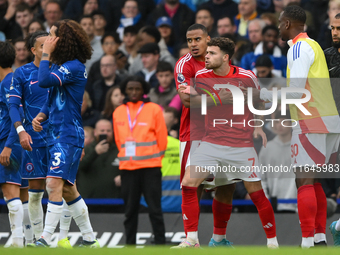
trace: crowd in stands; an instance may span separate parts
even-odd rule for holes
[[[186,42],[186,32],[189,26],[197,22],[206,26],[211,37],[227,37],[233,40],[236,46],[232,64],[254,72],[258,76],[261,87],[281,87],[285,85],[288,45],[279,38],[278,19],[280,12],[288,5],[298,5],[305,9],[307,16],[305,31],[325,49],[332,46],[330,19],[340,12],[340,0],[179,0],[0,0],[0,40],[11,40],[16,50],[16,57],[13,70],[33,60],[26,48],[24,38],[30,33],[41,30],[49,32],[52,25],[60,19],[72,19],[77,21],[85,31],[93,49],[92,58],[85,63],[88,78],[81,111],[85,133],[85,156],[80,164],[77,179],[79,191],[84,198],[121,198],[121,182],[119,169],[118,152],[113,133],[112,117],[114,110],[123,103],[124,97],[120,87],[125,79],[132,76],[138,76],[150,84],[150,91],[147,97],[162,108],[170,139],[178,138],[179,121],[182,107],[176,88],[173,73],[173,69],[177,60],[189,52]],[[261,141],[256,140],[255,145],[260,157],[260,162],[264,164],[289,164],[290,150],[289,142],[291,130],[278,127],[265,126],[265,131],[270,141],[266,149],[261,148]],[[274,198],[296,198],[296,191],[293,177],[284,179],[272,178],[267,175],[263,179],[263,185],[268,196]],[[174,152],[165,153],[168,162],[162,171],[165,185],[175,186],[179,183],[179,177],[175,184],[166,183],[169,173],[176,175],[171,169],[176,167],[178,177],[180,172],[178,150],[169,148]],[[339,198],[336,183],[328,184],[323,188],[328,191],[328,197]],[[235,194],[235,198],[250,199],[240,183]],[[296,212],[296,204],[277,205],[277,210]],[[174,202],[164,202],[170,207],[178,204]],[[163,208],[164,211],[177,211],[172,208]],[[173,140],[167,147],[174,147]],[[274,118],[278,119],[282,117],[274,114]],[[213,193],[204,195],[210,198]]]

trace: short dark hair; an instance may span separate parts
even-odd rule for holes
[[[63,9],[59,1],[57,0],[50,0],[46,3],[45,8],[45,10],[47,5],[52,3],[53,4],[57,4],[61,12]]]
[[[262,35],[264,35],[268,30],[272,30],[276,31],[277,35],[279,35],[279,30],[277,26],[273,25],[268,25],[264,27],[262,31]]]
[[[219,37],[215,37],[217,38],[213,38],[206,44],[209,46],[216,46],[220,48],[223,52],[229,55],[229,59],[231,59],[234,53],[235,49],[235,44],[231,39],[227,38]]]
[[[121,44],[121,41],[118,34],[116,32],[110,31],[112,32],[107,32],[102,36],[101,41],[102,46],[106,37],[110,37],[109,36],[114,38],[115,43],[120,44]]]
[[[280,110],[277,110],[275,113],[275,119],[291,119],[290,111],[287,109],[286,111],[286,115],[282,115]]]
[[[202,10],[204,10],[208,12],[209,12],[210,16],[213,17],[212,9],[208,7],[203,7],[205,6],[198,8],[196,12],[196,16],[198,12]]]
[[[17,5],[16,8],[16,12],[23,12],[27,10],[28,10],[30,14],[31,13],[33,12],[31,8],[30,8],[28,4],[24,3],[21,3]]]
[[[200,24],[194,24],[190,26],[187,30],[187,32],[195,30],[202,30],[204,34],[208,35],[208,33],[207,29],[204,25]]]
[[[232,26],[236,25],[235,24],[233,19],[228,16],[224,16],[220,17],[219,19],[217,19],[216,23],[217,25],[217,21],[223,19],[228,18],[230,21]]]
[[[169,63],[165,61],[159,61],[157,66],[156,73],[160,72],[164,72],[168,71],[173,72],[173,68],[170,63]]]
[[[174,117],[178,119],[179,117],[179,113],[176,108],[167,106],[164,107],[164,112],[167,113],[173,113]]]
[[[82,20],[82,19],[89,18],[94,22],[93,16],[89,14],[85,15],[80,16],[78,23],[80,24]]]
[[[36,22],[39,23],[40,26],[43,32],[44,31],[46,30],[45,26],[41,20],[36,18],[35,18],[29,23],[28,28],[32,25],[31,24]]]
[[[125,35],[129,33],[135,35],[139,34],[138,33],[138,28],[135,26],[128,26],[124,28],[124,30],[123,34]]]
[[[41,37],[48,36],[49,34],[45,31],[37,31],[33,33],[28,35],[25,39],[25,45],[28,51],[31,52],[31,48],[34,47],[35,44],[37,39]]]
[[[0,40],[0,67],[3,68],[9,68],[13,65],[15,60],[16,54],[15,50],[12,44],[7,41],[5,42],[1,42]]]
[[[161,39],[161,35],[157,28],[153,26],[146,26],[142,28],[141,28],[140,32],[143,33],[145,33],[154,38],[157,44]]]
[[[25,42],[25,39],[21,36],[18,37],[12,41],[13,46],[14,45],[18,42]]]
[[[299,22],[305,24],[306,20],[306,14],[304,10],[304,9],[299,6],[295,5],[292,5],[288,6],[284,9],[283,16],[288,18],[294,21]]]
[[[148,82],[145,81],[142,77],[134,75],[135,76],[130,76],[125,79],[120,85],[121,93],[125,96],[127,96],[125,91],[127,86],[128,82],[133,81],[134,81],[138,82],[142,84],[144,94],[148,94],[150,90],[150,86]]]
[[[92,10],[91,16],[94,17],[95,15],[99,15],[102,16],[106,21],[105,13],[102,11],[98,9],[93,11]]]

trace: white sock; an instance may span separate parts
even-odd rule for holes
[[[89,217],[88,209],[83,199],[82,199],[80,195],[78,198],[68,203],[69,210],[72,216],[80,230],[82,234],[83,238],[83,240],[91,242],[95,240],[95,238]]]
[[[317,243],[324,241],[327,242],[326,239],[326,235],[323,233],[317,233],[315,234],[314,235],[314,242]]]
[[[44,190],[39,190],[29,189],[29,201],[28,205],[29,215],[31,222],[32,228],[36,239],[39,239],[42,234],[43,230],[43,211],[42,202],[41,202],[44,192]]]
[[[50,244],[51,240],[51,238],[60,219],[63,208],[63,202],[56,202],[48,201],[47,210],[45,220],[45,225],[41,238],[42,238],[48,243],[46,244]]]
[[[33,243],[33,238],[34,238],[33,234],[33,230],[31,224],[30,217],[29,219],[28,205],[28,201],[27,201],[23,203],[23,225],[25,240],[25,244],[29,243]]]
[[[278,244],[277,237],[273,237],[275,238],[267,238],[267,246],[270,245],[280,246]]]
[[[195,232],[187,232],[187,237],[191,239],[193,241],[198,242],[198,231],[193,231]]]
[[[301,246],[302,248],[306,248],[313,247],[314,245],[314,237],[310,237],[304,238],[303,236]]]
[[[65,200],[63,200],[63,209],[62,214],[60,220],[60,231],[58,239],[59,241],[68,237],[69,230],[71,222],[72,216],[71,218],[71,214],[68,208],[68,206]]]
[[[226,235],[223,235],[213,234],[212,238],[217,242],[220,242],[224,239],[226,239]]]
[[[338,231],[340,231],[340,219],[339,219],[336,224],[335,229]]]
[[[21,198],[14,198],[8,201],[7,200],[7,205],[9,212],[9,218],[10,226],[12,234],[12,245],[15,247],[23,247],[23,229],[22,225],[23,221],[23,210],[22,203],[20,199]]]

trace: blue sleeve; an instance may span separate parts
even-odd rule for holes
[[[38,74],[39,86],[43,88],[47,88],[55,86],[62,86],[60,78],[53,73],[49,71],[49,63],[51,63],[47,60],[42,60],[40,63],[39,70]]]
[[[251,66],[250,66],[251,64],[249,60],[249,58],[251,58],[252,53],[249,53],[245,54],[242,58],[240,63],[240,67],[246,70],[251,70]]]
[[[18,135],[14,126],[15,125],[11,125],[11,129],[5,144],[5,147],[11,148],[12,150],[12,146],[13,146],[16,141],[17,143],[18,137]]]
[[[47,118],[49,117],[48,102],[50,100],[47,99],[44,104],[40,111],[40,112],[45,114]]]
[[[20,69],[19,69],[14,73],[11,85],[9,89],[9,97],[7,101],[9,110],[9,112],[12,123],[18,122],[18,121],[22,122],[23,111],[22,109],[20,110],[21,101],[22,97],[22,85],[20,75]],[[22,111],[22,116],[21,114]]]

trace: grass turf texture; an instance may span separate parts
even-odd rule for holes
[[[229,248],[217,248],[201,247],[204,249],[170,249],[170,246],[160,248],[156,247],[136,248],[105,248],[97,249],[75,248],[71,250],[67,250],[58,248],[28,248],[22,249],[6,248],[0,247],[0,255],[78,255],[139,255],[143,254],[150,255],[183,255],[190,254],[200,255],[211,254],[218,255],[216,254],[226,255],[224,254],[233,255],[261,255],[265,254],[284,255],[304,254],[309,255],[325,254],[330,255],[339,255],[340,249],[334,247],[303,249],[296,247],[282,247],[276,250],[270,250],[263,246],[251,246],[235,247],[235,249]]]

